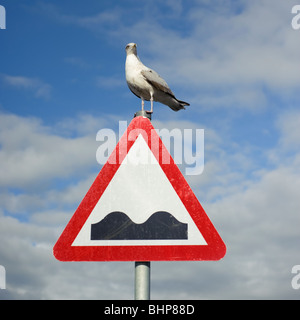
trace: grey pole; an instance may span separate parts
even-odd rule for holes
[[[150,300],[150,262],[135,262],[135,300]]]
[[[151,122],[151,113],[150,113],[146,111],[140,110],[141,111],[137,111],[134,115],[134,117],[136,117],[140,116],[147,117]]]
[[[150,262],[135,262],[135,300],[150,300]],[[134,117],[141,116],[147,117],[151,122],[151,113],[149,113],[145,111],[138,111],[134,116]]]

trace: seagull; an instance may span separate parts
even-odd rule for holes
[[[189,103],[179,100],[175,96],[164,79],[156,72],[143,64],[137,55],[137,45],[134,43],[129,43],[126,47],[126,52],[127,56],[126,58],[125,69],[126,79],[129,89],[137,96],[141,98],[142,104],[142,109],[144,112],[144,101],[151,101],[151,110],[146,112],[151,114],[153,111],[153,101],[157,101],[170,107],[173,111],[178,111],[185,108],[185,106],[189,106]]]

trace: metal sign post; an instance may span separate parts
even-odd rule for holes
[[[150,262],[135,262],[135,300],[150,300]]]
[[[135,262],[135,300],[150,300],[150,261],[146,262]],[[133,116],[135,117],[140,116],[147,117],[151,122],[151,113],[147,113],[146,111],[139,111]]]

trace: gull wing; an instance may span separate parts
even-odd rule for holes
[[[151,69],[147,69],[149,70],[142,70],[141,73],[147,82],[153,86],[156,89],[163,92],[168,94],[175,98],[175,96],[164,79],[160,77],[160,76],[158,73]]]

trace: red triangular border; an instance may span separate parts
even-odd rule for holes
[[[149,119],[140,116],[133,119],[108,160],[101,170],[87,193],[64,230],[58,240],[53,249],[53,253],[56,258],[61,261],[159,261],[176,260],[180,261],[189,260],[218,260],[224,257],[226,250],[226,246],[216,230],[182,174],[157,134]],[[116,246],[72,246],[73,242],[121,164],[139,134],[142,134],[167,177],[179,197],[206,241],[208,245],[178,245]],[[162,161],[162,154],[164,155],[164,161]],[[165,160],[169,156],[169,162]],[[154,148],[155,143],[159,144]],[[151,138],[153,142],[151,145]]]

